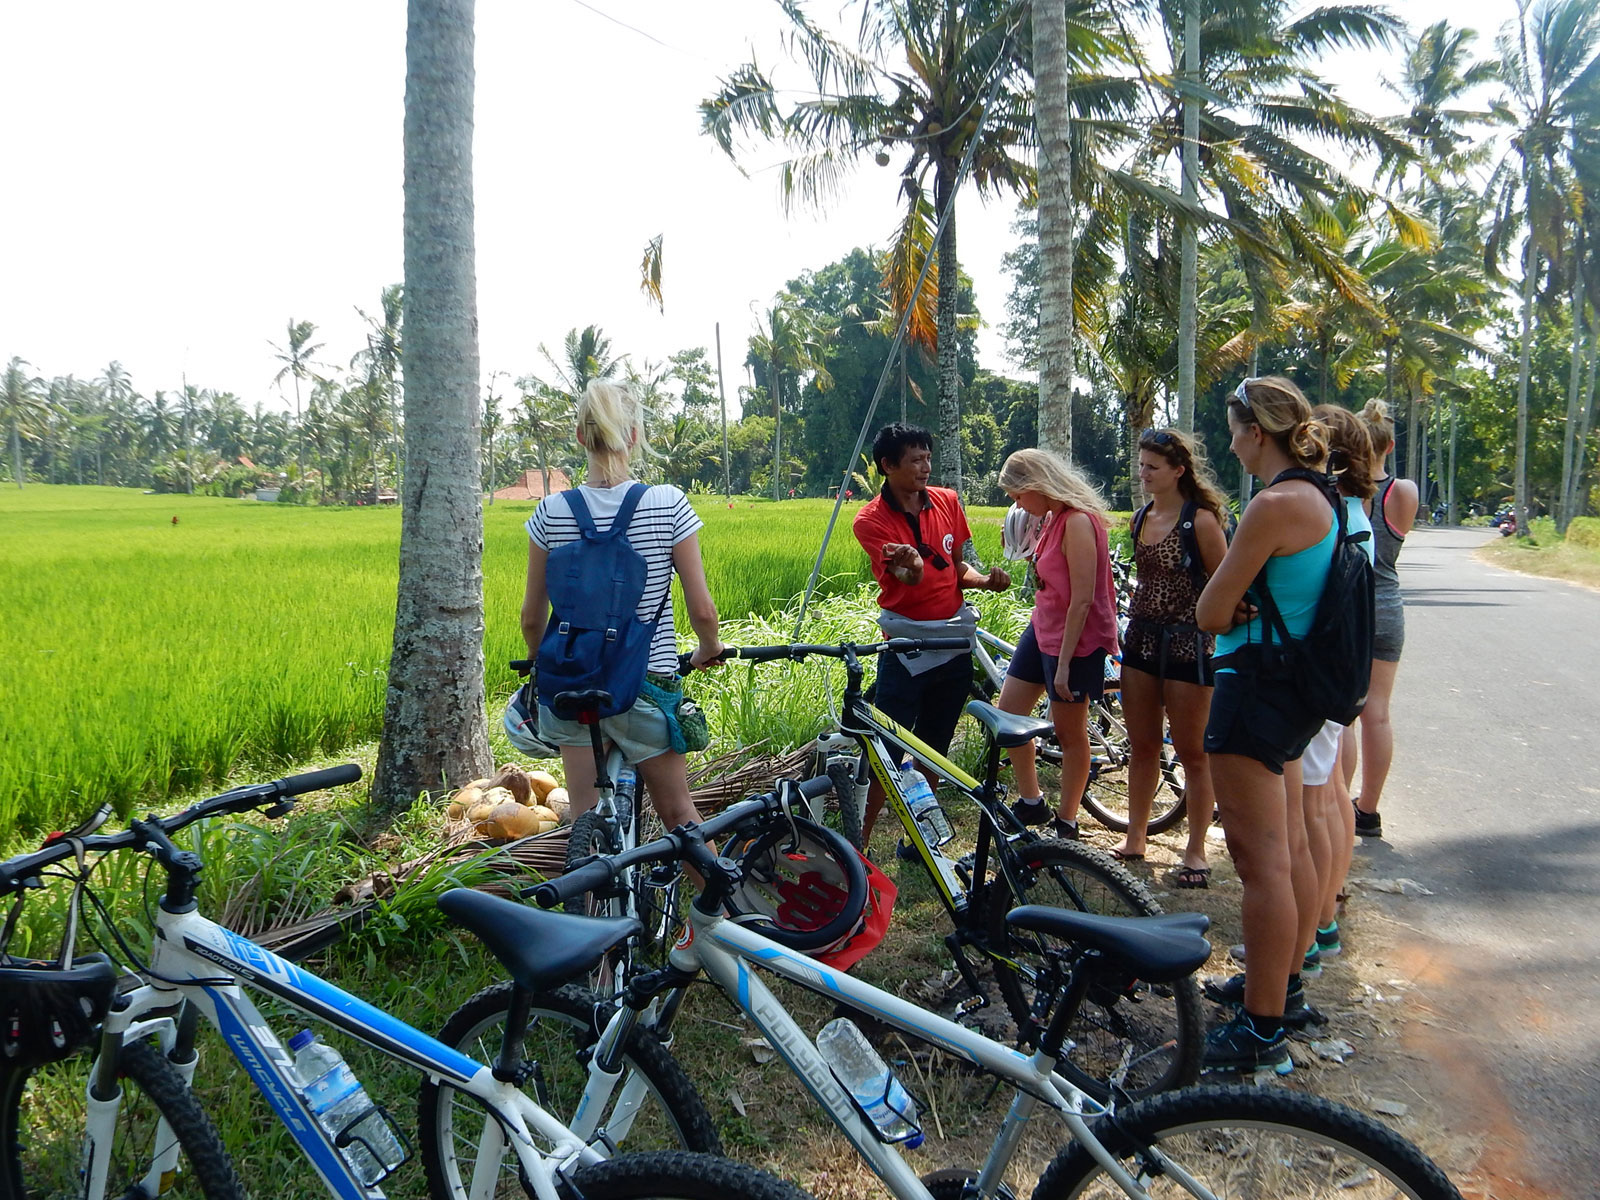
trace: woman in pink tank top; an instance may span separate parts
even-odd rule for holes
[[[1106,657],[1117,652],[1116,606],[1111,574],[1105,505],[1096,488],[1060,459],[1045,450],[1029,449],[1013,453],[1002,467],[998,482],[1016,504],[1031,515],[1044,518],[1034,562],[1038,584],[1033,615],[1014,653],[997,704],[1006,712],[1029,714],[1047,692],[1062,754],[1060,799],[1053,821],[1056,837],[1077,838],[1077,810],[1089,776],[1090,756],[1087,722],[1089,702],[1103,695]],[[1039,784],[1034,747],[1030,744],[1010,751],[1019,797],[1015,812],[1027,824],[1042,824],[1052,818]]]

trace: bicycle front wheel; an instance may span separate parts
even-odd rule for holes
[[[1039,904],[1115,916],[1158,916],[1163,910],[1139,881],[1107,856],[1078,843],[1044,840],[1015,847],[1022,891],[1008,902],[1003,892],[990,907],[990,947],[996,954],[996,981],[1024,1044],[1035,1043],[1061,998],[1071,970],[1082,953],[1077,945],[1042,934],[1008,928],[1005,914],[1017,904]],[[1134,979],[1095,983],[1067,1031],[1073,1045],[1057,1067],[1081,1089],[1101,1100],[1109,1096],[1111,1080],[1120,1076],[1123,1089],[1136,1098],[1194,1082],[1199,1076],[1204,1027],[1199,990],[1193,976],[1172,983],[1154,984]]]
[[[1093,1132],[1155,1200],[1201,1195],[1180,1181],[1189,1176],[1220,1200],[1460,1200],[1460,1194],[1441,1169],[1413,1145],[1374,1119],[1331,1101],[1278,1088],[1199,1087],[1148,1099],[1095,1124]],[[1056,1157],[1039,1180],[1033,1200],[1116,1200],[1125,1194],[1080,1144],[1071,1145]]]
[[[598,811],[591,809],[575,819],[569,834],[565,871],[592,856],[616,854],[622,849],[615,841],[613,830]],[[604,890],[587,892],[564,901],[564,911],[580,915],[611,917],[630,915],[631,898],[613,883]],[[587,982],[598,993],[609,996],[617,991],[620,968],[630,948],[625,943],[614,948],[590,971]]]
[[[1120,765],[1107,764],[1091,774],[1082,801],[1083,806],[1101,825],[1120,833],[1129,829],[1128,768],[1125,761]],[[1159,779],[1146,828],[1149,835],[1162,833],[1181,823],[1185,816],[1185,773],[1169,741],[1162,744]]]
[[[730,1196],[754,1200],[808,1200],[807,1194],[796,1186],[757,1168],[723,1158],[679,1152],[671,1153],[633,1154],[580,1168],[573,1174],[573,1185],[586,1200],[729,1200]]]
[[[123,1093],[111,1150],[106,1196],[206,1197],[210,1200],[243,1200],[244,1192],[218,1134],[181,1077],[155,1048],[143,1042],[123,1045],[119,1061],[119,1078]],[[0,1200],[51,1200],[83,1196],[82,1162],[86,1115],[86,1093],[94,1062],[92,1048],[64,1060],[35,1066],[8,1064],[0,1067]],[[182,1150],[177,1174],[167,1179],[150,1179],[155,1158],[169,1148],[174,1136]]]
[[[722,1153],[714,1123],[690,1080],[651,1032],[636,1028],[624,1054],[623,1070],[596,1133],[627,1152],[672,1149]],[[584,988],[571,985],[534,997],[523,1039],[523,1062],[528,1077],[526,1087],[539,1104],[563,1121],[572,1121],[588,1080],[588,1049],[596,1039],[596,998]],[[477,1101],[442,1083],[423,1081],[418,1117],[422,1156],[432,1196],[437,1200],[462,1200],[468,1193],[486,1113]],[[513,985],[504,981],[478,992],[449,1018],[439,1039],[480,1062],[492,1064],[500,1053]],[[496,1196],[521,1195],[517,1158],[507,1151]],[[608,1018],[610,1009],[601,1006],[599,1020]]]

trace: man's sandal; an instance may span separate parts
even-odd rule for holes
[[[1209,887],[1210,867],[1195,867],[1184,865],[1175,869],[1172,876],[1172,885],[1177,888],[1184,889],[1204,889]]]

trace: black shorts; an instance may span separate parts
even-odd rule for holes
[[[1194,660],[1185,661],[1175,660],[1169,655],[1163,669],[1161,662],[1140,657],[1125,646],[1122,662],[1124,671],[1131,669],[1140,671],[1161,680],[1181,682],[1211,687],[1214,681],[1209,657],[1202,666]]]
[[[1261,672],[1256,657],[1243,651],[1216,660],[1217,667],[1231,667],[1235,670],[1218,670],[1215,681],[1203,746],[1208,754],[1234,754],[1254,759],[1281,776],[1286,762],[1298,759],[1325,722],[1306,707],[1293,678]]]
[[[1059,657],[1044,654],[1040,648],[1031,622],[1019,640],[1006,674],[1028,683],[1044,686],[1050,699],[1055,702],[1080,703],[1101,698],[1105,690],[1105,665],[1108,654],[1103,648],[1083,656],[1075,656],[1069,663],[1069,697],[1063,697],[1056,692],[1054,681],[1059,663]]]
[[[883,713],[908,728],[921,740],[942,754],[948,752],[955,728],[973,686],[973,664],[967,653],[915,676],[910,673],[896,654],[879,653],[876,681],[868,698]]]

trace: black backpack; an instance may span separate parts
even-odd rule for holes
[[[1197,593],[1203,590],[1209,578],[1205,570],[1195,527],[1195,518],[1198,506],[1194,500],[1184,502],[1177,524],[1183,554],[1182,565],[1193,583]],[[1135,554],[1139,545],[1140,531],[1152,505],[1148,503],[1134,514],[1131,523],[1131,535]]]
[[[646,586],[647,564],[625,535],[637,507],[648,488],[637,482],[629,490],[607,532],[599,533],[578,488],[563,493],[580,530],[580,538],[550,551],[546,568],[546,583],[552,613],[536,657],[538,702],[553,709],[556,695],[568,691],[603,689],[613,697],[610,705],[600,708],[599,715],[606,718],[631,709],[637,700],[647,673],[652,639],[670,593],[670,584],[653,621],[639,621],[636,612]]]
[[[1316,484],[1333,506],[1337,530],[1335,546],[1325,585],[1307,636],[1298,642],[1291,639],[1281,614],[1267,587],[1265,565],[1251,588],[1262,610],[1264,637],[1268,655],[1295,681],[1302,700],[1317,716],[1348,726],[1364,709],[1370,683],[1375,617],[1375,577],[1372,562],[1361,544],[1371,538],[1370,531],[1347,533],[1345,507],[1331,478],[1304,468],[1292,468],[1277,475],[1268,486],[1296,478]],[[1270,646],[1275,635],[1280,646]]]

